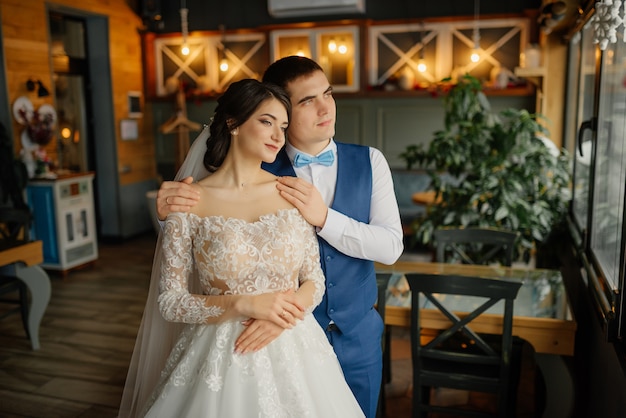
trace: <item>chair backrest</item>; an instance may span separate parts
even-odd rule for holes
[[[414,373],[414,391],[413,395],[414,411],[432,409],[428,402],[424,402],[424,387],[444,387],[476,391],[497,393],[499,409],[503,416],[507,407],[512,348],[513,303],[521,286],[521,281],[504,279],[491,279],[467,276],[426,274],[411,273],[406,275],[411,291],[411,348]],[[472,322],[500,301],[504,301],[501,313],[503,314],[501,336],[495,336],[496,344],[492,340],[472,329]],[[422,339],[421,308],[433,309],[442,314],[440,324],[449,321],[449,325],[430,341],[426,342]],[[466,308],[458,306],[462,302]],[[456,315],[460,311],[468,313]],[[419,416],[416,411],[413,416]]]
[[[30,226],[32,219],[32,215],[29,209],[20,209],[8,207],[0,208],[0,241],[9,245],[16,243],[30,240]]]
[[[515,250],[515,243],[520,233],[514,231],[490,228],[440,228],[433,232],[436,251],[436,262],[448,262],[456,258],[465,264],[486,264],[498,260],[505,266],[511,266]]]
[[[385,315],[386,301],[388,284],[392,274],[390,273],[383,273],[377,272],[376,274],[377,286],[378,290],[377,309],[378,313],[380,314],[384,322]]]
[[[383,333],[381,337],[383,358],[383,379],[382,379],[378,406],[376,414],[376,418],[383,418],[386,414],[386,402],[385,385],[390,379],[390,369],[391,365],[390,361],[390,345],[391,339],[389,326],[383,326]],[[376,272],[376,278],[378,291],[378,295],[376,308],[384,323],[385,319],[387,292],[389,281],[392,275],[391,273]]]

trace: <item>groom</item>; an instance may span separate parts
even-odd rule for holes
[[[381,152],[373,148],[334,141],[336,109],[331,86],[321,67],[314,61],[307,58],[293,56],[280,59],[268,67],[262,80],[282,86],[291,98],[292,110],[286,144],[273,164],[264,164],[265,169],[279,176],[277,186],[284,198],[298,208],[305,219],[316,227],[320,248],[321,263],[326,277],[326,290],[322,303],[314,310],[314,315],[326,333],[336,353],[343,370],[346,380],[367,417],[375,417],[382,376],[381,336],[384,324],[374,307],[377,297],[377,287],[373,261],[392,265],[403,251],[401,224],[389,166]],[[192,180],[188,178],[180,182],[164,182],[157,196],[157,209],[160,220],[173,211],[187,211],[198,200],[187,185]]]

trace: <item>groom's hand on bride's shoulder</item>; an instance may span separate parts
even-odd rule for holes
[[[195,188],[190,185],[193,183],[193,177],[187,177],[179,181],[166,181],[162,183],[157,193],[156,205],[158,218],[162,221],[166,218],[169,213],[174,212],[188,212],[200,199],[199,193]]]

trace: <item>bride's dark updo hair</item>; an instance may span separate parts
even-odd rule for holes
[[[291,102],[284,90],[274,84],[263,82],[253,79],[244,79],[231,84],[221,97],[217,100],[218,104],[210,127],[210,136],[207,140],[207,148],[203,162],[205,167],[210,173],[215,172],[225,159],[231,144],[231,131],[244,124],[264,101],[274,98],[281,102],[290,116],[291,110]]]

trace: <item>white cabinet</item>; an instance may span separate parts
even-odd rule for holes
[[[74,175],[64,176],[53,180],[43,179],[35,179],[30,181],[27,187],[27,199],[34,216],[34,220],[31,230],[32,238],[43,241],[44,268],[64,271],[96,260],[98,256],[97,237],[95,222],[93,191],[93,173],[84,173]]]

